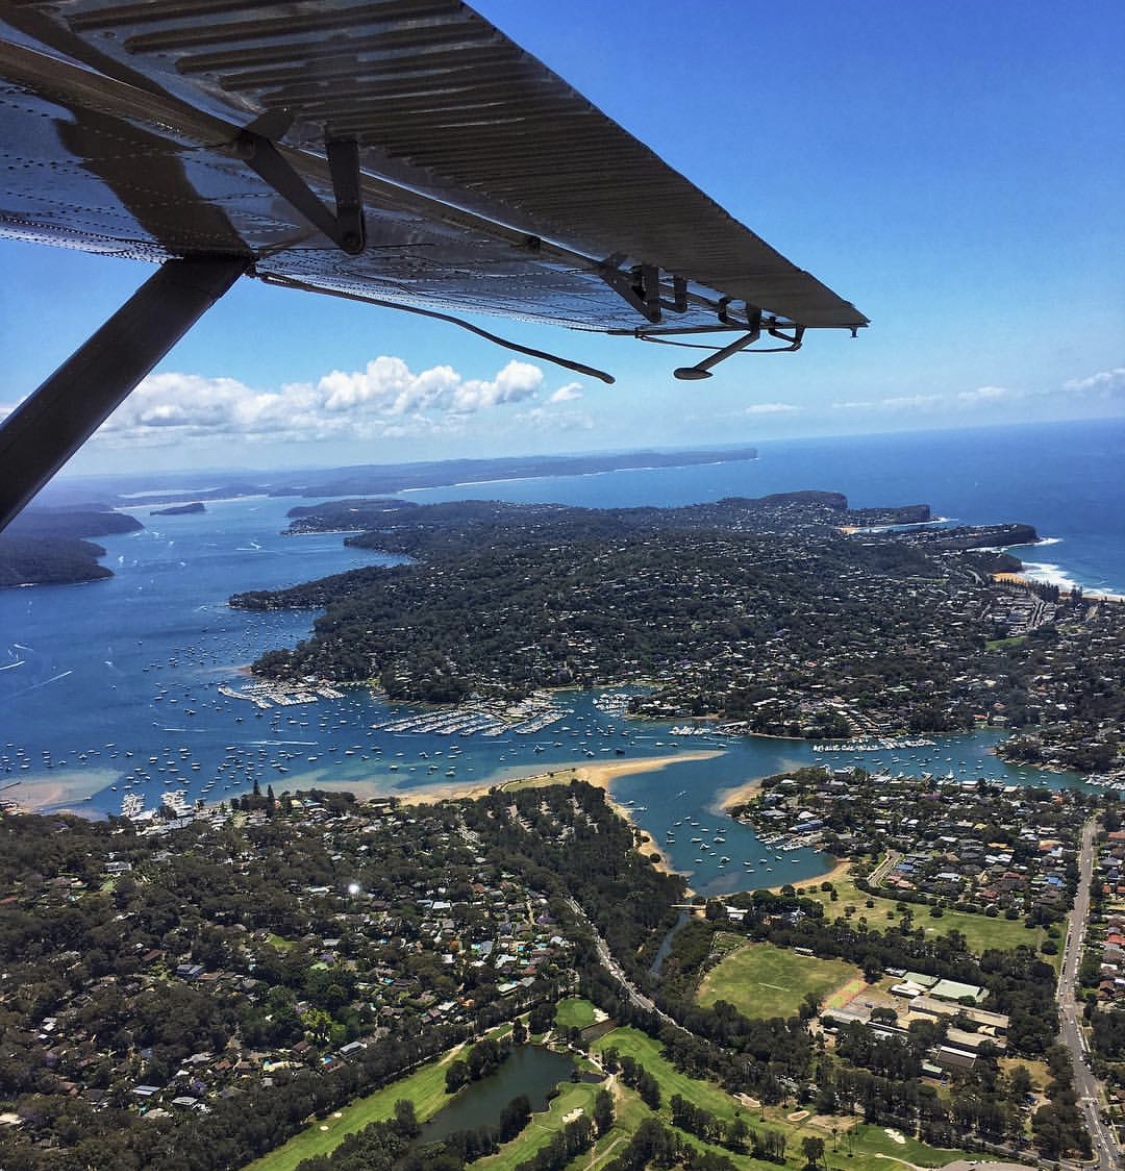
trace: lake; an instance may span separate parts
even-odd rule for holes
[[[526,1095],[534,1113],[545,1110],[557,1086],[570,1078],[575,1068],[574,1060],[569,1056],[535,1045],[515,1046],[511,1054],[491,1076],[467,1085],[445,1107],[422,1126],[420,1142],[436,1142],[460,1131],[497,1126],[502,1110],[511,1100],[521,1095]]]

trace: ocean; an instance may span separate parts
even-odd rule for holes
[[[942,738],[936,746],[828,757],[799,741],[679,736],[670,725],[626,720],[599,694],[563,693],[553,722],[525,735],[450,736],[434,731],[397,732],[384,726],[403,713],[362,689],[349,689],[342,698],[264,709],[221,692],[244,685],[243,666],[269,647],[292,644],[309,631],[311,613],[251,614],[226,608],[232,592],[282,586],[390,559],[344,547],[339,535],[283,536],[292,499],[245,498],[208,504],[206,514],[150,518],[147,507],[136,510],[144,531],[100,539],[116,577],[92,584],[0,590],[0,798],[100,815],[119,811],[127,792],[154,809],[167,792],[214,803],[269,784],[278,792],[317,785],[406,795],[442,784],[479,784],[581,764],[683,758],[668,767],[617,779],[612,792],[695,889],[705,894],[809,878],[825,870],[825,857],[810,850],[773,851],[719,811],[723,793],[770,773],[811,761],[852,760],[873,768],[1057,785],[1077,780],[1011,768],[990,755],[996,732]],[[408,493],[410,500],[481,498],[600,506],[671,505],[808,488],[843,491],[854,506],[928,502],[936,515],[971,523],[1029,522],[1048,543],[1019,551],[1037,577],[1125,595],[1125,422],[1088,424],[760,443],[757,461],[502,482]]]
[[[1034,525],[1042,543],[1029,550],[1016,550],[1035,576],[1095,592],[1125,593],[1125,419],[967,430],[775,441],[746,440],[760,452],[756,461],[664,469],[631,470],[574,477],[512,481],[415,491],[403,495],[419,502],[467,498],[487,498],[518,502],[550,501],[590,507],[633,506],[676,506],[734,496],[755,496],[805,489],[843,492],[854,507],[927,502],[936,516],[973,524],[1020,522]]]

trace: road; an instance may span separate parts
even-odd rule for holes
[[[577,901],[572,898],[565,899],[571,909],[582,921],[593,936],[599,959],[603,966],[621,985],[628,999],[635,1007],[655,1015],[663,1021],[685,1032],[689,1032],[672,1017],[657,1007],[655,1003],[631,982],[611,952],[608,945]]]
[[[1077,1001],[1078,973],[1089,915],[1091,887],[1096,856],[1095,840],[1098,826],[1097,818],[1091,818],[1083,827],[1079,849],[1079,880],[1073,908],[1069,915],[1057,992],[1060,1023],[1059,1041],[1070,1050],[1074,1069],[1074,1085],[1092,1142],[1095,1160],[1100,1171],[1125,1171],[1125,1162],[1114,1129],[1105,1122],[1101,1108],[1102,1096],[1100,1083],[1086,1063],[1086,1044],[1081,1028],[1082,1004]],[[630,981],[579,904],[574,899],[566,899],[571,908],[593,934],[601,963],[619,982],[632,1004],[679,1028],[683,1027],[659,1008]],[[877,882],[896,859],[890,854],[872,877]]]
[[[868,877],[868,881],[872,890],[878,890],[885,876],[900,860],[901,854],[897,851],[889,849],[881,862],[877,864]]]
[[[1070,1050],[1074,1069],[1074,1085],[1092,1142],[1095,1157],[1104,1171],[1123,1171],[1122,1151],[1112,1127],[1106,1124],[1101,1108],[1102,1087],[1087,1064],[1086,1042],[1081,1027],[1082,1004],[1077,1000],[1078,972],[1082,957],[1084,937],[1089,918],[1090,894],[1096,856],[1095,840],[1097,829],[1097,819],[1092,819],[1083,827],[1079,851],[1079,880],[1073,908],[1068,918],[1066,939],[1057,990],[1060,1025],[1059,1041]]]

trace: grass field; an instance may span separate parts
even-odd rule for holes
[[[807,993],[813,993],[822,1004],[834,990],[863,975],[857,967],[842,960],[824,960],[765,944],[746,944],[728,955],[704,977],[696,997],[706,1007],[722,999],[749,1017],[766,1018],[778,1016],[787,1018],[794,1015]]]
[[[532,1120],[521,1134],[505,1145],[495,1155],[487,1156],[473,1165],[478,1171],[512,1171],[518,1164],[534,1157],[564,1126],[564,1120],[576,1110],[580,1110],[588,1117],[592,1117],[594,1099],[600,1087],[591,1083],[565,1083],[560,1086],[560,1092],[550,1103],[547,1111],[533,1115]]]
[[[616,1048],[621,1054],[631,1056],[659,1081],[663,1103],[658,1115],[668,1124],[669,1100],[676,1093],[727,1122],[741,1113],[752,1129],[759,1132],[770,1130],[787,1135],[786,1167],[799,1169],[804,1163],[800,1143],[807,1136],[821,1137],[825,1142],[825,1162],[829,1168],[851,1171],[901,1171],[901,1163],[918,1167],[939,1167],[968,1155],[962,1150],[936,1150],[905,1136],[900,1143],[879,1125],[853,1124],[849,1118],[822,1119],[809,1116],[795,1123],[785,1119],[792,1106],[749,1110],[716,1084],[692,1079],[676,1070],[662,1055],[660,1043],[631,1028],[617,1028],[596,1043],[595,1049]],[[764,1164],[760,1161],[691,1139],[692,1144],[728,1158],[742,1171],[758,1171]],[[638,1104],[630,1108],[628,1097],[618,1104],[618,1120],[623,1129],[627,1124],[623,1110],[632,1108],[637,1116],[632,1125],[651,1113]],[[838,1125],[838,1135],[831,1135],[832,1124]]]
[[[839,1151],[831,1152],[832,1143],[826,1142],[829,1165],[845,1166],[850,1170],[855,1167],[860,1171],[897,1171],[902,1163],[919,1167],[941,1167],[955,1160],[971,1157],[969,1152],[961,1150],[940,1150],[926,1146],[907,1136],[900,1142],[887,1133],[887,1129],[876,1125],[860,1124],[855,1129],[847,1146],[843,1139],[839,1139]],[[851,1156],[845,1153],[846,1149],[852,1151]]]
[[[1043,928],[1026,928],[1022,919],[1012,920],[944,909],[942,918],[932,918],[926,905],[907,904],[913,912],[914,927],[923,929],[929,935],[940,936],[956,929],[963,934],[971,951],[978,955],[988,949],[1012,950],[1022,943],[1038,949],[1046,937]],[[882,929],[892,922],[891,913],[895,922],[901,919],[901,913],[896,910],[897,900],[892,897],[869,895],[857,889],[851,877],[845,876],[833,880],[839,899],[832,903],[830,893],[821,891],[818,886],[807,886],[802,890],[803,896],[814,898],[825,906],[827,915],[832,918],[842,916],[846,905],[855,906],[854,921],[864,916],[872,929]],[[1057,966],[1060,957],[1043,956],[1045,961]],[[869,898],[874,902],[873,908],[865,906]]]
[[[667,1125],[670,1099],[676,1093],[726,1122],[741,1114],[755,1131],[771,1130],[788,1136],[787,1167],[794,1171],[803,1164],[799,1140],[813,1134],[826,1140],[825,1162],[832,1171],[895,1171],[894,1159],[920,1167],[939,1167],[965,1154],[960,1151],[936,1151],[908,1138],[900,1143],[880,1127],[860,1124],[847,1133],[851,1121],[807,1118],[789,1123],[784,1116],[791,1107],[750,1110],[716,1084],[687,1077],[663,1057],[661,1043],[632,1028],[619,1027],[595,1042],[595,1052],[611,1047],[641,1063],[660,1083],[663,1105],[657,1114]],[[452,1053],[307,1128],[279,1150],[252,1163],[243,1171],[293,1171],[302,1159],[332,1151],[346,1135],[393,1115],[394,1103],[403,1097],[413,1101],[420,1121],[429,1118],[446,1103],[445,1070]],[[599,1084],[564,1082],[547,1110],[534,1116],[521,1135],[498,1152],[477,1162],[478,1171],[510,1171],[536,1154],[578,1109],[591,1116]],[[632,1135],[643,1120],[654,1115],[633,1092],[618,1085],[615,1104],[616,1124],[573,1166],[573,1171],[595,1169]],[[756,1171],[762,1164],[747,1155],[732,1154],[684,1135],[692,1145],[726,1155],[740,1171]],[[570,1010],[580,1013],[585,1002],[576,1000]],[[831,1135],[831,1124],[839,1122],[839,1134]]]
[[[1001,639],[985,640],[985,650],[990,653],[1000,649],[1009,649],[1024,645],[1027,641],[1027,635],[1021,635]]]
[[[356,1101],[325,1119],[311,1124],[278,1149],[248,1165],[244,1171],[291,1171],[305,1158],[329,1153],[349,1134],[359,1131],[372,1122],[385,1120],[393,1116],[395,1102],[401,1099],[413,1100],[418,1120],[424,1121],[438,1111],[448,1100],[445,1091],[445,1058],[426,1064],[404,1079]]]
[[[672,1096],[678,1095],[725,1121],[732,1121],[738,1113],[746,1111],[738,1101],[716,1084],[697,1080],[678,1070],[663,1056],[661,1043],[630,1027],[620,1027],[608,1033],[594,1044],[594,1049],[600,1052],[613,1047],[623,1056],[631,1056],[657,1079],[661,1090],[661,1100],[666,1110]]]
[[[559,1001],[556,1010],[556,1024],[561,1028],[575,1028],[584,1029],[595,1023],[597,1018],[594,1006],[588,1000],[577,998],[570,998]]]

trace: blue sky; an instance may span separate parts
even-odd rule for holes
[[[513,356],[450,326],[243,282],[210,312],[70,466],[75,471],[324,465],[474,455],[726,444],[792,436],[945,428],[1125,414],[1125,81],[1125,7],[1116,0],[1007,4],[974,0],[809,1],[783,9],[736,3],[477,0],[478,9],[780,251],[861,308],[873,323],[856,341],[835,332],[812,333],[800,354],[733,358],[706,383],[679,383],[670,376],[683,353],[658,346],[480,318],[485,328],[614,372],[614,387]],[[0,240],[0,404],[11,408],[151,274],[143,265]],[[364,411],[323,411],[328,394],[366,404]]]

